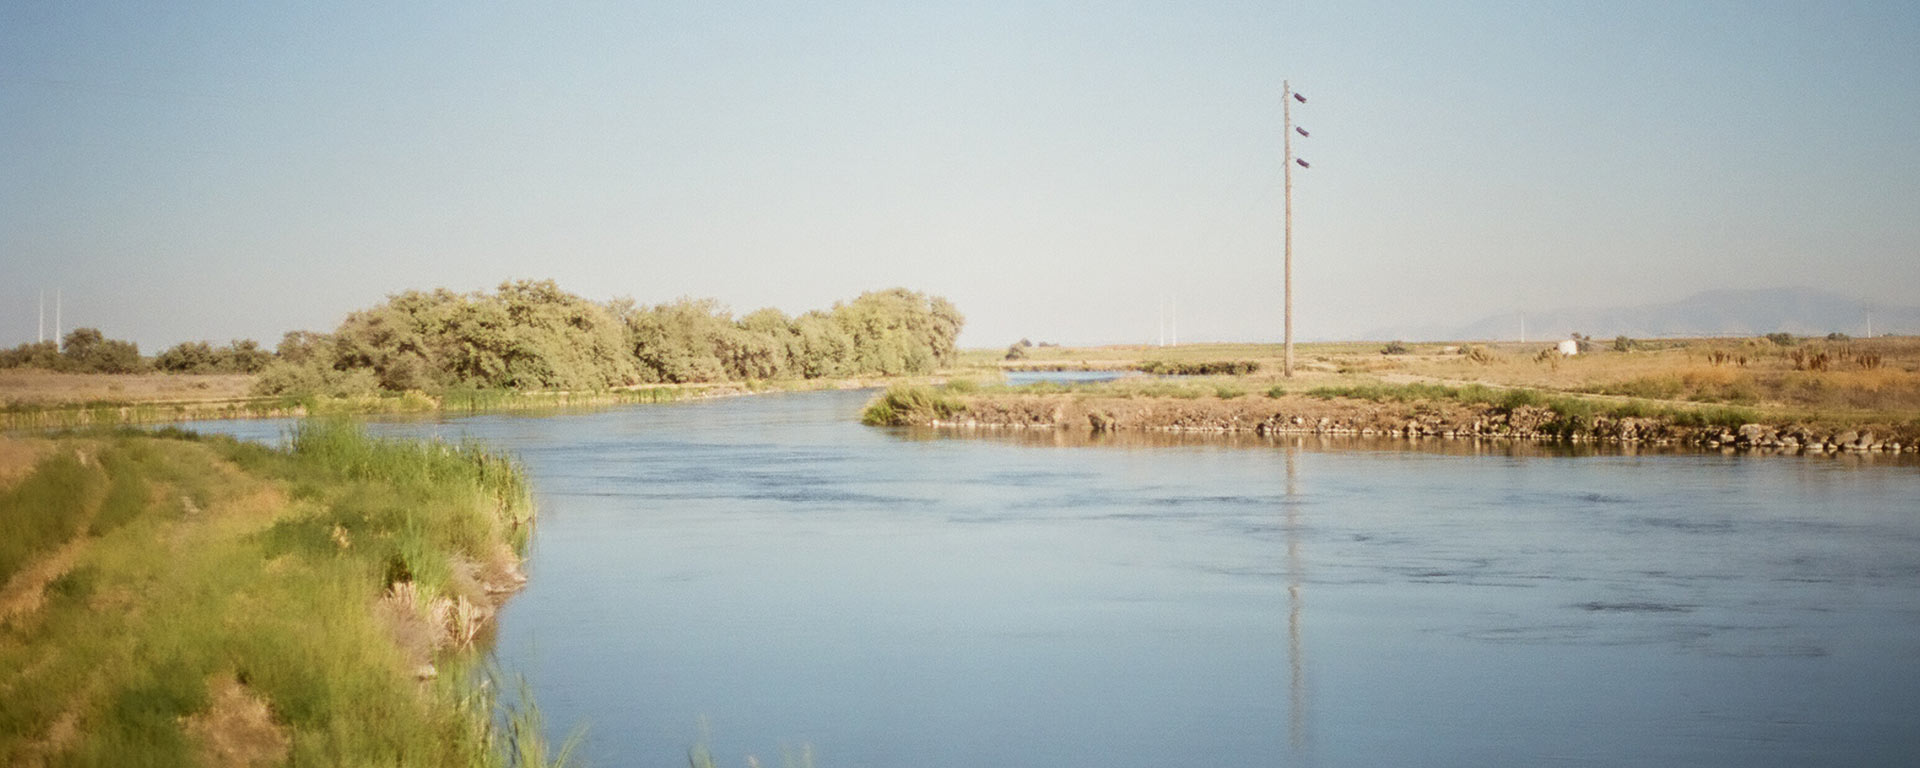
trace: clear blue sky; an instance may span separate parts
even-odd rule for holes
[[[0,2],[0,345],[33,339],[37,291],[64,290],[66,326],[94,325],[151,353],[181,340],[253,337],[272,345],[287,329],[331,329],[346,313],[408,288],[486,289],[507,278],[550,278],[589,298],[714,296],[741,313],[770,304],[792,313],[895,284],[948,296],[970,317],[963,344],[996,347],[1023,336],[1072,343],[1153,341],[1159,299],[1177,299],[1182,340],[1274,340],[1280,336],[1280,80],[1309,96],[1294,117],[1314,134],[1295,145],[1314,167],[1295,175],[1300,336],[1342,338],[1384,325],[1465,320],[1513,308],[1671,300],[1702,289],[1804,285],[1912,305],[1920,280],[1920,4],[1775,2],[1167,3],[488,3]]]

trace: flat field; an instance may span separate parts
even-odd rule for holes
[[[1296,376],[1282,378],[1282,350],[1279,344],[1195,344],[1178,346],[1030,347],[1022,360],[1005,360],[1005,350],[968,350],[962,357],[962,369],[977,372],[1056,368],[1128,368],[1152,361],[1183,363],[1242,360],[1260,363],[1257,373],[1233,378],[1235,386],[1260,392],[1276,387],[1292,392],[1370,384],[1477,384],[1606,398],[1744,406],[1845,420],[1873,417],[1902,421],[1920,418],[1920,337],[1905,336],[1868,339],[1781,338],[1722,338],[1589,341],[1582,353],[1567,358],[1552,351],[1553,343],[1407,343],[1390,352],[1384,342],[1296,343]]]
[[[107,402],[124,403],[222,401],[247,397],[254,377],[249,374],[100,374],[60,373],[35,369],[0,369],[0,407],[49,406]]]

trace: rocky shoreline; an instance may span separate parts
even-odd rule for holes
[[[1913,424],[1729,423],[1685,423],[1672,415],[1571,417],[1546,406],[1503,407],[1450,401],[1383,402],[1300,397],[1176,398],[973,395],[957,398],[947,414],[917,411],[903,413],[898,423],[946,429],[1080,429],[1095,433],[1138,431],[1272,435],[1332,435],[1410,439],[1437,438],[1616,443],[1750,449],[1794,453],[1876,452],[1920,453],[1920,429]]]

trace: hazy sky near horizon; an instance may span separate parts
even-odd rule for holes
[[[182,340],[252,337],[271,345],[288,329],[331,330],[346,313],[408,288],[488,289],[509,278],[549,278],[590,299],[714,297],[741,313],[769,305],[794,313],[896,284],[949,297],[969,316],[962,344],[1153,342],[1161,300],[1176,300],[1181,340],[1277,340],[1281,333],[1281,79],[1311,99],[1295,108],[1296,152],[1313,166],[1295,173],[1297,335],[1348,338],[1380,326],[1465,321],[1509,309],[1667,301],[1704,289],[1803,285],[1914,305],[1920,268],[1920,4],[1768,2],[1120,2],[151,3],[0,1],[0,345],[33,340],[38,291],[63,291],[65,326],[92,325],[151,354]]]

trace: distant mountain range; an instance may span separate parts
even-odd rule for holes
[[[1577,332],[1597,338],[1685,336],[1751,336],[1782,331],[1798,335],[1825,335],[1834,331],[1855,336],[1866,335],[1870,319],[1873,333],[1920,334],[1920,307],[1870,304],[1859,298],[1808,288],[1780,288],[1752,290],[1719,290],[1703,292],[1678,301],[1619,307],[1575,308],[1501,313],[1461,326],[1403,326],[1378,328],[1368,332],[1365,338],[1381,340],[1520,340],[1523,316],[1526,340],[1556,339]]]

